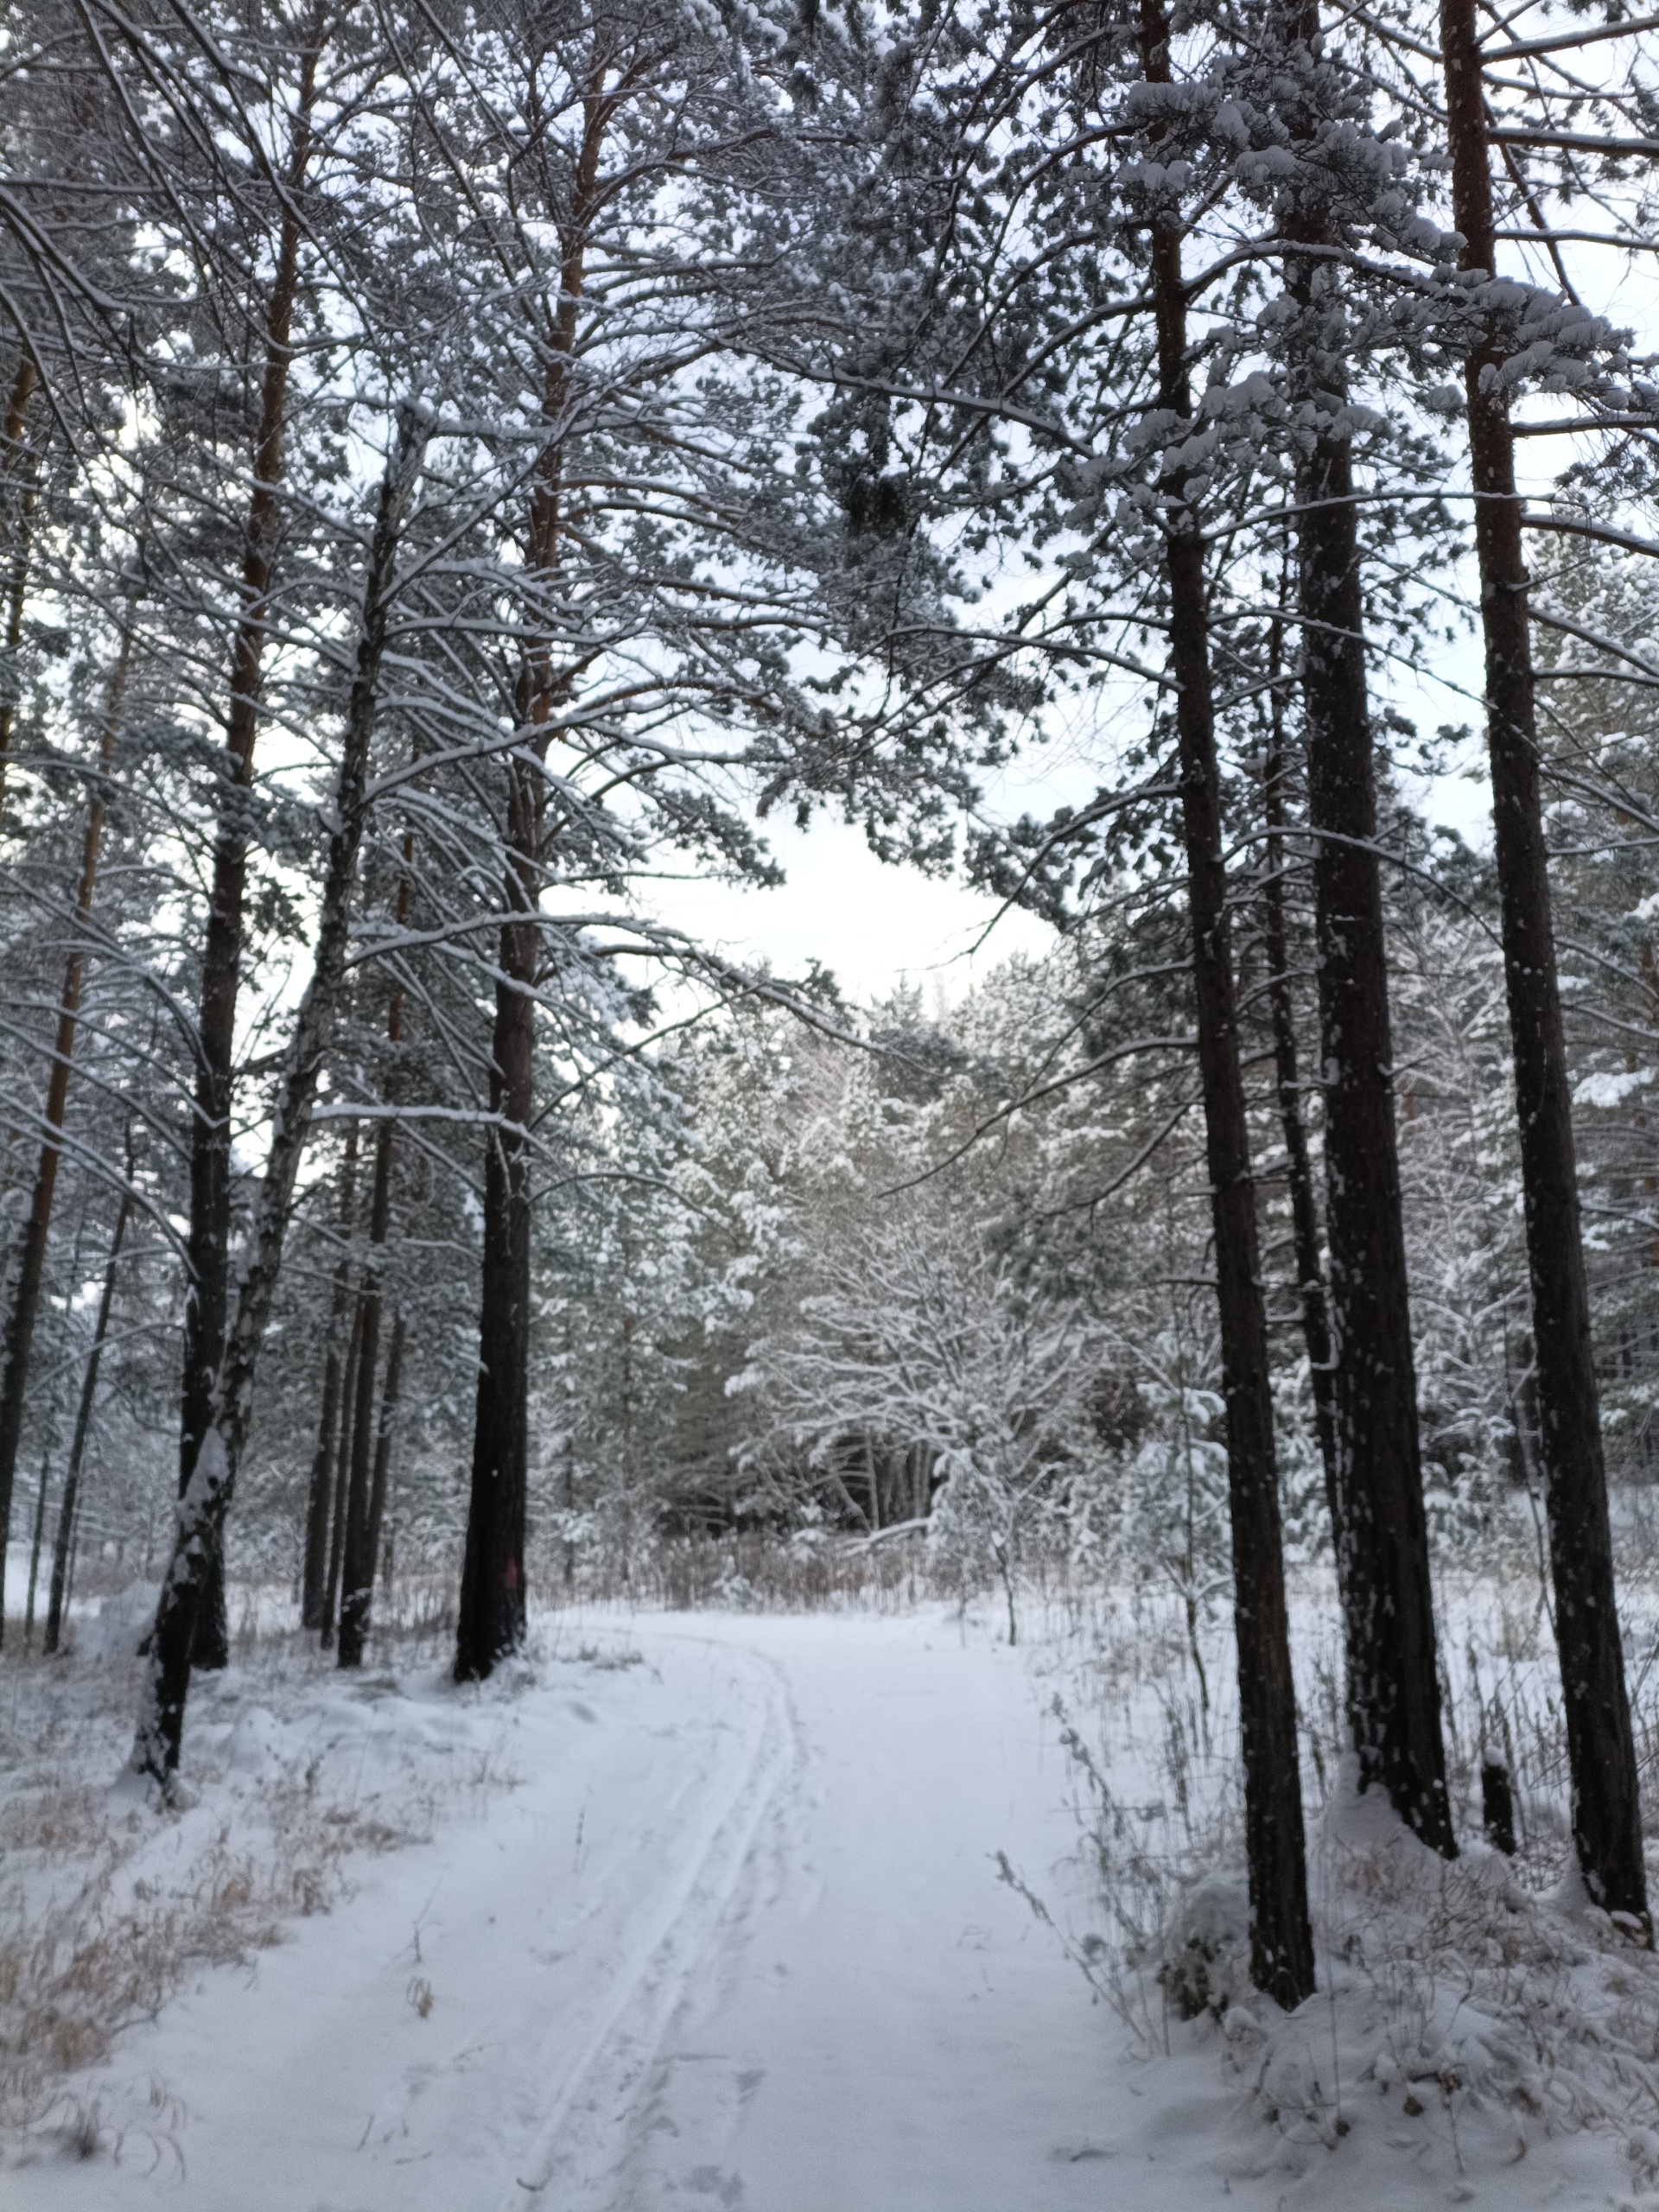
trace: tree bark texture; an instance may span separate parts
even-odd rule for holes
[[[537,635],[527,645],[518,702],[521,742],[507,760],[506,864],[493,1046],[490,1129],[486,1155],[479,1367],[467,1525],[459,1605],[454,1673],[456,1680],[484,1679],[522,1641],[525,1623],[524,1551],[528,1477],[528,1375],[531,1241],[529,1129],[534,1099],[535,997],[542,945],[537,915],[542,880],[545,761],[557,684],[550,639]],[[588,232],[597,203],[598,164],[616,101],[597,81],[584,103],[584,128],[562,261],[560,291],[549,328],[542,413],[549,440],[534,480],[528,522],[527,569],[535,583],[550,581],[558,561],[564,422]]]
[[[390,1484],[391,1458],[397,1411],[400,1397],[407,1333],[407,1317],[400,1309],[395,1313],[381,1401],[370,1501],[368,1543],[371,1560],[389,1580],[389,1570],[381,1567],[381,1542]]]
[[[369,1243],[364,1281],[359,1296],[361,1328],[350,1478],[347,1486],[338,1651],[340,1668],[360,1666],[367,1635],[377,1556],[378,1515],[373,1504],[377,1484],[384,1486],[379,1438],[387,1433],[385,1416],[377,1433],[374,1407],[397,1125],[388,1114],[378,1122],[372,1193]],[[396,1094],[397,1055],[403,1036],[404,992],[395,984],[391,995],[387,1021],[388,1063],[382,1102],[390,1108]],[[411,842],[407,834],[397,905],[397,927],[408,926],[411,890]],[[386,1389],[393,1388],[389,1368]]]
[[[30,1549],[24,1621],[24,1645],[27,1651],[32,1645],[39,1568],[44,1534],[50,1454],[43,1452],[39,1478]]]
[[[133,635],[130,621],[124,628],[106,702],[76,887],[70,950],[67,957],[43,1116],[46,1134],[39,1160],[7,1325],[3,1374],[0,1376],[0,1581],[3,1586],[16,1467],[25,1408],[34,1334],[43,1277],[84,979],[85,941],[94,899],[105,816],[105,788],[130,666]],[[0,1606],[0,1640],[3,1639],[3,1608]]]
[[[1322,428],[1299,467],[1299,615],[1316,920],[1339,1552],[1350,1705],[1363,1788],[1384,1787],[1395,1810],[1423,1840],[1448,1857],[1457,1853],[1446,1785],[1397,1151],[1392,1048],[1356,506],[1346,435]],[[1342,300],[1327,264],[1292,257],[1286,274],[1303,320],[1297,342],[1300,393],[1328,423],[1346,401]],[[1316,211],[1296,224],[1307,245],[1330,245],[1327,223]]]
[[[297,1014],[272,1113],[272,1134],[250,1249],[200,1447],[178,1511],[171,1560],[162,1583],[131,1764],[168,1790],[176,1770],[197,1623],[210,1563],[217,1555],[251,1417],[253,1385],[281,1264],[283,1246],[322,1065],[345,985],[351,899],[367,805],[368,770],[381,674],[396,588],[397,552],[432,422],[429,410],[404,406],[383,480],[365,578],[355,672],[346,716],[312,976]]]
[[[1263,801],[1267,832],[1262,888],[1264,949],[1277,1090],[1292,1213],[1293,1253],[1335,1556],[1340,1557],[1343,1533],[1336,1445],[1336,1398],[1319,1222],[1301,1075],[1295,1006],[1290,975],[1284,895],[1287,817],[1283,697],[1279,684],[1278,627],[1275,624],[1270,730],[1263,772]]]
[[[8,511],[5,518],[7,551],[4,661],[0,675],[0,826],[3,823],[6,783],[15,728],[20,679],[19,664],[27,592],[34,510],[37,497],[36,456],[23,442],[29,407],[38,383],[38,371],[33,356],[26,351],[20,355],[9,395],[3,429],[3,450],[0,452],[0,480],[6,486]]]
[[[341,1173],[340,1229],[347,1247],[338,1262],[334,1274],[317,1440],[309,1480],[302,1592],[302,1627],[319,1630],[323,1625],[325,1593],[328,1575],[336,1433],[340,1416],[342,1357],[348,1332],[351,1307],[352,1262],[349,1244],[354,1224],[359,1125],[354,1122],[347,1126]]]
[[[1402,1818],[1433,1849],[1456,1855],[1446,1787],[1401,1199],[1371,740],[1366,696],[1358,559],[1348,456],[1341,444],[1322,439],[1300,486],[1303,668],[1316,895],[1332,1345],[1341,1541],[1339,1568],[1362,1786],[1382,1785]]]
[[[502,980],[498,982],[491,1091],[492,1126],[486,1145],[480,1350],[471,1488],[457,1630],[456,1680],[483,1679],[522,1642],[525,1621],[524,1556],[527,1497],[527,1420],[531,1236],[527,1128],[533,1100],[534,988],[540,936],[531,923],[502,930]]]
[[[340,1432],[332,1481],[330,1538],[321,1632],[321,1649],[329,1649],[335,1645],[347,1511],[347,1503],[364,1313],[361,1300],[353,1300],[341,1392]]]
[[[280,501],[294,311],[298,290],[302,232],[297,201],[310,160],[317,50],[302,58],[274,273],[264,319],[264,371],[242,563],[242,611],[232,648],[229,702],[198,1019],[183,1338],[179,1491],[185,1497],[210,1421],[226,1335],[230,1286],[231,1134],[234,1032],[239,983],[248,852],[245,794],[251,786],[262,674],[282,515]],[[229,1663],[222,1562],[216,1554],[207,1560],[196,1607],[194,1664],[214,1669]]]
[[[42,1651],[49,1656],[58,1650],[67,1598],[69,1563],[79,1510],[82,1472],[95,1402],[99,1370],[112,1310],[118,1264],[130,1217],[135,1163],[129,1126],[126,1153],[127,1182],[117,1214],[105,1271],[92,1338],[83,1377],[55,1535]]]
[[[1495,315],[1472,344],[1466,365],[1470,454],[1484,641],[1489,744],[1502,935],[1513,1053],[1532,1309],[1538,1418],[1578,1860],[1591,1896],[1605,1908],[1649,1922],[1637,1777],[1619,1625],[1542,809],[1521,501],[1516,491],[1512,432],[1500,372],[1506,355]],[[1463,267],[1496,275],[1496,243],[1481,65],[1474,0],[1440,0],[1455,220],[1465,240]]]
[[[1289,2010],[1315,1989],[1313,1948],[1308,1914],[1294,1689],[1289,1649],[1265,1306],[1238,1041],[1214,720],[1203,542],[1196,507],[1185,498],[1185,473],[1176,467],[1162,479],[1168,502],[1166,542],[1198,1039],[1216,1257],[1227,1436],[1254,1984]],[[1192,416],[1179,228],[1173,218],[1154,223],[1150,241],[1162,407],[1184,422]],[[1168,81],[1169,27],[1162,0],[1141,0],[1142,61],[1148,81]]]
[[[371,1510],[372,1471],[377,1441],[375,1403],[384,1287],[384,1263],[390,1220],[394,1124],[388,1119],[378,1123],[371,1209],[369,1247],[359,1302],[360,1325],[349,1480],[347,1484],[338,1641],[338,1663],[342,1669],[361,1666],[372,1602],[375,1557]]]

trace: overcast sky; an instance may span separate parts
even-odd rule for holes
[[[1040,957],[1053,942],[1048,926],[1017,910],[999,916],[997,901],[957,881],[931,880],[909,868],[885,866],[869,854],[861,830],[824,818],[802,834],[784,817],[762,825],[788,881],[775,890],[741,889],[694,878],[659,883],[652,902],[659,914],[701,941],[746,963],[766,958],[779,976],[799,976],[813,958],[833,971],[849,998],[866,1002],[906,980],[921,986],[931,1006],[938,988],[954,1004],[992,967],[1017,951]],[[1409,792],[1433,820],[1447,823],[1478,847],[1490,838],[1490,794],[1484,779],[1478,644],[1472,637],[1452,648],[1440,644],[1417,671],[1396,663],[1390,673],[1394,701],[1427,735],[1443,725],[1470,724],[1471,739],[1449,759],[1450,772],[1430,782],[1413,780]],[[1006,820],[1025,810],[1044,817],[1061,803],[1078,804],[1108,773],[1106,745],[1100,771],[1090,770],[1083,738],[1041,750],[994,783],[988,810]]]

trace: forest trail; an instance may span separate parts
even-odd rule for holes
[[[1116,2202],[1098,2129],[1122,2035],[995,1871],[1001,1849],[1040,1887],[1077,1842],[1063,1762],[1024,1659],[938,1611],[903,1618],[707,1616],[559,1622],[534,1683],[499,1701],[502,1759],[520,1779],[443,1818],[434,1840],[353,1864],[356,1893],[326,1917],[296,1923],[251,1968],[208,1971],[79,2089],[123,2137],[118,2164],[55,2156],[3,2176],[7,2212],[104,2212],[154,2202],[190,2212],[486,2212],[539,2204],[574,2212],[736,2205],[758,2212],[1058,2212]]]
[[[607,2194],[597,2165],[549,2163],[549,2193],[557,2202],[643,2212],[693,2202],[785,2212],[1040,2212],[1109,2203],[1097,2130],[1117,2036],[1027,1907],[998,1880],[995,1853],[1003,1849],[1041,1885],[1079,1839],[1065,1806],[1065,1767],[1021,1658],[944,1619],[883,1621],[817,1617],[717,1620],[645,1637],[653,1653],[690,1633],[768,1671],[780,1697],[773,1793],[696,1974],[632,2091]]]
[[[351,1860],[353,1893],[241,1967],[209,1969],[70,2089],[98,2121],[100,2151],[82,2161],[61,2141],[0,2172],[5,2212],[1179,2212],[1225,2200],[1231,2212],[1410,2212],[1500,2192],[1508,2210],[1620,2202],[1617,2142],[1569,2132],[1516,2171],[1506,2144],[1464,2169],[1388,2101],[1361,2097],[1341,2152],[1244,2110],[1249,2091],[1214,2032],[1172,2029],[1172,2055],[1135,2060],[1128,2032],[996,1872],[1000,1852],[1079,1933],[1103,1916],[1079,1866],[1066,1758],[1046,1707],[1052,1654],[1015,1650],[938,1606],[906,1615],[562,1616],[518,1683],[459,1693],[436,1675],[365,1678],[340,1693],[416,1749],[408,1788],[437,1806],[432,1840]],[[278,1732],[244,1691],[238,1742]],[[1156,1775],[1113,1777],[1126,1804],[1162,1786]],[[217,1819],[213,1783],[180,1829]],[[1307,2032],[1327,2050],[1325,2014],[1315,2009]]]

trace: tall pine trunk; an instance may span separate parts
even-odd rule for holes
[[[1322,437],[1300,474],[1300,602],[1311,830],[1313,834],[1332,1344],[1340,1527],[1339,1571],[1362,1788],[1381,1784],[1401,1817],[1431,1847],[1451,1857],[1456,1850],[1446,1787],[1397,1152],[1392,1052],[1372,751],[1363,658],[1362,594],[1349,456],[1344,443]]]
[[[401,1309],[395,1312],[380,1408],[369,1510],[368,1546],[372,1573],[381,1573],[389,1582],[389,1573],[381,1562],[381,1541],[389,1493],[391,1459],[397,1411],[399,1403],[407,1338],[407,1317]]]
[[[33,1524],[24,1616],[24,1649],[29,1650],[32,1645],[39,1568],[44,1533],[49,1470],[49,1451],[43,1452],[38,1480],[36,1502]]]
[[[384,1484],[374,1409],[397,1124],[388,1110],[378,1122],[365,1281],[360,1294],[360,1335],[350,1472],[346,1492],[338,1649],[338,1665],[353,1669],[362,1663],[372,1597],[378,1538],[378,1515],[373,1503],[377,1478]],[[388,1072],[382,1088],[383,1105],[390,1110],[397,1090],[397,1056],[403,1035],[404,992],[394,984],[387,1014]],[[411,843],[406,833],[397,907],[397,926],[407,928],[411,895]],[[395,1391],[389,1366],[386,1389]]]
[[[1294,1691],[1289,1649],[1265,1307],[1237,1029],[1209,644],[1204,547],[1196,503],[1185,496],[1186,471],[1176,467],[1160,480],[1166,499],[1166,550],[1200,1065],[1216,1257],[1228,1453],[1254,1984],[1289,2010],[1316,1986],[1307,1897]],[[1154,223],[1150,246],[1162,408],[1184,423],[1192,419],[1180,229],[1173,218]],[[1142,62],[1148,82],[1169,81],[1169,27],[1162,0],[1141,0]]]
[[[522,1642],[525,1624],[524,1555],[527,1504],[528,1445],[527,1427],[531,1238],[528,1128],[533,1102],[534,989],[539,952],[539,931],[531,923],[503,928],[493,1047],[492,1117],[486,1156],[480,1349],[471,1487],[460,1601],[454,1670],[457,1680],[482,1679]],[[530,801],[524,767],[514,762],[515,811]]]
[[[196,1037],[181,1408],[179,1494],[185,1497],[210,1422],[226,1337],[230,1287],[231,1135],[234,1033],[239,984],[248,853],[246,793],[251,784],[274,565],[281,524],[280,491],[302,233],[298,200],[310,159],[317,52],[314,47],[303,55],[274,272],[264,315],[263,382],[242,557],[242,611],[232,649],[228,710]],[[228,1633],[221,1558],[216,1549],[204,1563],[195,1609],[194,1664],[211,1669],[228,1664]]]
[[[323,1624],[334,1488],[335,1440],[340,1409],[341,1368],[351,1309],[352,1268],[350,1241],[354,1225],[358,1127],[354,1121],[347,1128],[341,1174],[340,1227],[346,1246],[334,1273],[317,1440],[309,1478],[302,1590],[302,1626],[308,1630],[320,1630]]]
[[[468,1514],[460,1594],[454,1674],[457,1680],[483,1679],[522,1642],[525,1621],[524,1552],[528,1480],[528,1383],[531,1243],[529,1129],[534,1099],[535,997],[542,953],[538,910],[543,865],[544,766],[558,684],[550,639],[541,635],[528,645],[518,695],[519,744],[507,758],[506,857],[493,1040],[490,1129],[486,1150],[479,1364]],[[526,567],[532,588],[550,584],[559,556],[563,431],[588,233],[596,207],[599,162],[616,98],[604,92],[601,72],[584,102],[585,124],[562,262],[560,290],[548,333],[542,413],[549,440],[537,472],[530,505]]]
[[[376,1446],[375,1402],[383,1299],[385,1250],[390,1224],[391,1183],[393,1160],[392,1123],[388,1118],[378,1124],[372,1199],[369,1245],[359,1302],[359,1335],[349,1475],[346,1488],[338,1641],[338,1663],[342,1669],[361,1666],[366,1639],[374,1572],[371,1505],[372,1468]]]
[[[404,406],[382,484],[365,578],[354,675],[345,723],[311,979],[298,1012],[271,1116],[272,1134],[245,1266],[201,1442],[178,1511],[172,1552],[150,1639],[147,1676],[131,1764],[168,1790],[177,1766],[196,1630],[211,1561],[217,1558],[251,1421],[257,1369],[277,1281],[294,1191],[323,1062],[344,990],[351,899],[367,805],[368,772],[403,525],[416,488],[432,419],[429,410]]]
[[[85,962],[85,942],[93,905],[105,822],[106,785],[133,652],[131,620],[125,625],[105,706],[96,772],[85,830],[75,896],[71,949],[67,957],[44,1110],[46,1135],[40,1155],[6,1330],[4,1369],[0,1377],[0,1589],[3,1581],[16,1467],[60,1160],[69,1081],[78,1030]],[[3,1640],[3,1607],[0,1605],[0,1641]]]
[[[1605,1908],[1649,1921],[1638,1785],[1617,1604],[1603,1449],[1542,812],[1526,569],[1507,399],[1498,375],[1504,356],[1495,317],[1470,351],[1466,369],[1470,455],[1484,640],[1489,743],[1502,934],[1513,1053],[1532,1309],[1536,1398],[1578,1859],[1589,1892]],[[1463,267],[1496,276],[1496,238],[1477,20],[1473,0],[1440,0],[1440,28],[1452,156],[1454,218],[1465,240]]]
[[[1281,625],[1274,623],[1269,734],[1262,774],[1266,836],[1262,885],[1263,935],[1275,1077],[1292,1215],[1293,1255],[1335,1555],[1341,1557],[1343,1528],[1336,1442],[1336,1397],[1315,1181],[1311,1158],[1285,910],[1287,811],[1285,791],[1287,766],[1283,730],[1284,704],[1279,679]]]
[[[330,1535],[320,1638],[322,1649],[333,1649],[335,1643],[347,1515],[348,1491],[353,1444],[358,1376],[365,1311],[360,1300],[354,1300],[341,1390],[340,1433],[332,1480]]]
[[[33,516],[37,493],[35,456],[23,442],[29,411],[38,382],[38,371],[32,353],[21,353],[8,398],[0,454],[0,481],[6,487],[9,511],[5,517],[7,558],[3,664],[0,663],[0,823],[3,823],[7,775],[15,728],[20,675],[18,664],[27,594]]]
[[[1338,1528],[1338,1568],[1346,1643],[1349,1703],[1362,1789],[1382,1785],[1400,1817],[1427,1844],[1448,1857],[1457,1853],[1446,1784],[1397,1150],[1391,1032],[1356,503],[1347,433],[1338,425],[1346,401],[1346,321],[1339,278],[1331,261],[1312,254],[1288,257],[1287,285],[1300,312],[1292,363],[1296,403],[1312,410],[1318,428],[1297,468],[1299,591],[1310,832],[1313,836]],[[1322,209],[1294,207],[1287,227],[1300,244],[1326,251],[1338,243]],[[1286,16],[1287,33],[1317,51],[1319,12],[1316,0]],[[1317,136],[1322,118],[1299,118],[1300,128]]]

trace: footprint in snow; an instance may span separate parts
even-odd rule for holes
[[[692,2169],[686,2177],[684,2186],[689,2194],[715,2198],[728,2208],[740,2206],[744,2196],[744,2184],[740,2175],[728,2173],[720,2166],[706,2165]]]

